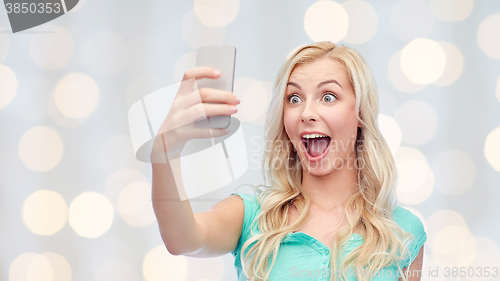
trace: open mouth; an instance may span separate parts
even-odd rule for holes
[[[331,138],[327,136],[323,136],[319,137],[311,138],[306,138],[302,137],[301,139],[306,149],[307,154],[312,158],[316,158],[324,155],[326,151],[329,146]]]

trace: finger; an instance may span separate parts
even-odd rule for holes
[[[232,92],[226,91],[210,88],[202,88],[199,90],[199,94],[202,102],[215,103],[224,103],[229,104],[236,105],[240,103],[240,99],[234,94]]]
[[[189,123],[197,120],[201,120],[207,117],[212,116],[218,116],[222,115],[227,116],[237,113],[237,107],[233,105],[210,103],[198,103],[179,113],[179,120],[184,120]]]
[[[203,67],[198,67],[191,69],[187,70],[184,74],[182,81],[192,79],[210,78],[215,79],[219,77],[221,73],[217,70],[213,68],[205,66],[201,66]]]

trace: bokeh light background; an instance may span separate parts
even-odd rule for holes
[[[260,158],[265,110],[271,98],[271,88],[278,70],[288,55],[300,45],[321,40],[328,40],[354,47],[364,56],[374,74],[379,92],[379,126],[393,153],[400,176],[397,192],[400,205],[411,210],[423,220],[428,236],[425,246],[424,280],[500,280],[492,277],[428,278],[427,270],[449,266],[482,267],[500,267],[500,223],[498,205],[500,194],[500,1],[489,0],[313,1],[261,1],[215,0],[175,1],[110,1],[80,0],[78,6],[65,16],[27,31],[12,34],[3,4],[0,14],[0,280],[19,281],[120,280],[227,281],[236,279],[232,255],[203,259],[169,255],[163,245],[151,206],[151,167],[134,159],[127,121],[127,110],[133,103],[149,93],[180,81],[184,71],[194,66],[196,50],[201,45],[231,44],[237,47],[235,92],[242,100],[237,115],[248,138],[249,168],[245,175],[232,184],[190,202],[195,212],[205,211],[243,184],[262,184]]]

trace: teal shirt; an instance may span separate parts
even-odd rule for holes
[[[300,281],[305,280],[309,281],[316,280],[326,281],[330,280],[331,271],[330,264],[331,249],[318,240],[311,236],[302,232],[290,233],[284,238],[280,247],[276,261],[269,276],[269,281]],[[405,230],[414,235],[414,239],[410,242],[409,247],[411,255],[399,264],[402,268],[407,267],[417,256],[421,247],[427,239],[421,220],[407,209],[397,206],[393,214],[395,221]],[[241,236],[236,248],[232,253],[235,258],[235,266],[238,276],[238,281],[246,281],[247,279],[242,269],[240,259],[241,249],[244,243],[251,237],[250,228],[252,222],[260,212],[260,205],[258,199],[253,195],[242,193],[233,193],[242,198],[245,206],[244,219]],[[398,281],[397,266],[395,263],[393,266],[387,267],[380,271],[380,276],[373,277],[373,281]],[[349,244],[345,248],[344,256],[363,243],[363,239],[361,235],[354,233],[350,238]],[[350,277],[348,273],[347,280],[352,281],[357,280],[354,274]],[[253,233],[260,233],[258,229],[257,223],[255,223],[253,229]]]

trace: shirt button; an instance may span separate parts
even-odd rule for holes
[[[351,236],[350,241],[353,241],[354,239],[354,237],[352,237]]]

